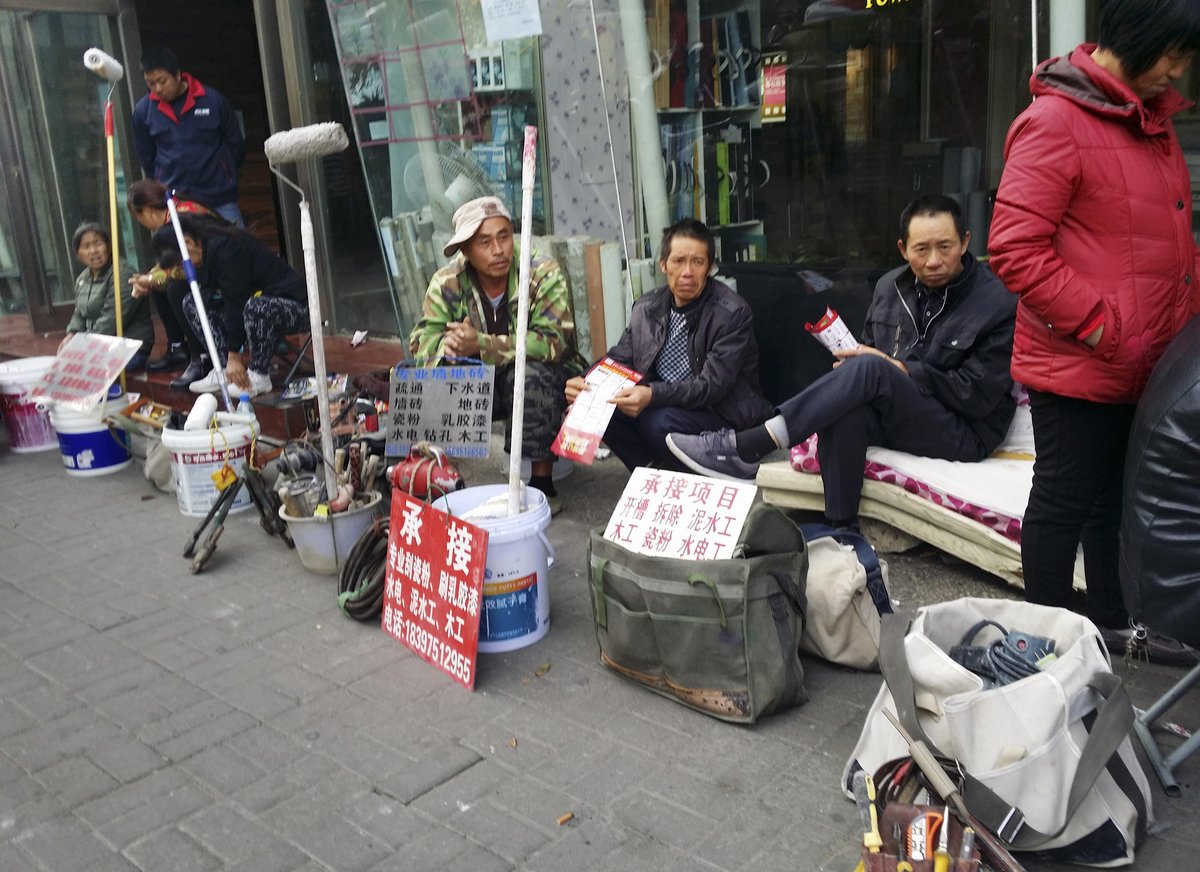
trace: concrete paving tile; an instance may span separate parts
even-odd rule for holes
[[[334,801],[328,803],[332,808],[380,841],[397,850],[416,841],[430,830],[430,820],[416,809],[409,808],[373,783],[368,789],[359,792],[345,791]]]
[[[13,632],[6,633],[0,641],[4,648],[13,655],[19,657],[29,657],[64,646],[95,631],[85,623],[61,613],[43,623]]]
[[[43,685],[45,681],[44,677],[31,670],[21,661],[5,654],[0,655],[6,662],[0,662],[0,698],[6,699],[15,697],[24,692]]]
[[[181,763],[181,767],[193,777],[196,782],[215,794],[229,796],[266,776],[267,770],[225,743],[198,752]]]
[[[90,744],[86,751],[89,758],[123,784],[131,783],[168,764],[166,757],[142,743],[132,736],[121,733],[114,733]]]
[[[457,857],[471,855],[477,862],[479,846],[461,834],[432,825],[421,837],[408,844],[402,845],[372,868],[370,872],[440,872],[450,867]]]
[[[135,732],[143,726],[169,716],[172,712],[141,688],[123,693],[95,702],[95,709],[130,732]]]
[[[262,822],[227,803],[218,803],[194,814],[180,824],[180,829],[187,833],[209,852],[219,857],[224,865],[231,868],[239,867],[260,872],[283,872],[303,866],[308,860],[307,855],[267,827]]]
[[[575,819],[560,828],[561,832],[550,842],[531,855],[521,864],[521,868],[530,872],[560,872],[564,870],[589,870],[606,857],[619,849],[629,837],[629,833],[618,824],[578,815]]]
[[[95,832],[76,817],[68,814],[39,822],[20,838],[21,849],[26,852],[45,868],[59,872],[75,872],[79,870],[90,870],[106,860],[110,860],[115,852],[99,838]]]
[[[338,764],[322,754],[302,753],[286,768],[271,770],[267,776],[237,792],[234,797],[237,802],[252,813],[260,814],[276,806],[315,784],[324,784],[334,775],[344,771]]]
[[[453,778],[426,792],[413,801],[412,806],[433,819],[446,822],[467,811],[502,784],[509,775],[505,770],[485,759],[461,772]]]
[[[9,737],[18,736],[36,725],[38,721],[35,717],[11,700],[3,699],[0,703],[0,749],[8,750],[10,746],[4,740]],[[20,752],[14,752],[19,756]]]
[[[142,869],[169,869],[173,872],[202,872],[222,868],[221,860],[188,835],[172,826],[148,835],[124,849],[124,854]]]
[[[55,795],[63,804],[72,809],[84,803],[104,795],[118,786],[119,782],[84,756],[79,756],[68,758],[41,770],[36,777],[46,790]]]
[[[449,742],[437,748],[428,748],[428,752],[414,763],[408,763],[390,774],[378,780],[379,788],[385,795],[392,796],[405,805],[454,777],[479,762],[480,756],[468,748]]]
[[[171,760],[180,761],[201,750],[253,726],[257,723],[254,718],[212,698],[144,727],[137,732],[137,738]]]
[[[290,800],[276,806],[265,813],[262,818],[270,827],[322,863],[333,869],[349,871],[369,869],[391,854],[393,849],[340,815],[305,802]]]
[[[92,704],[100,704],[109,699],[140,688],[162,677],[165,673],[162,667],[124,648],[123,653],[115,655],[118,668],[111,670],[109,675],[105,677],[94,676],[82,686],[74,688],[74,693],[80,700]],[[77,647],[73,645],[69,647],[74,651]]]
[[[75,811],[82,819],[92,826],[98,828],[154,802],[158,798],[185,791],[192,787],[192,782],[184,773],[176,769],[165,769],[150,774],[132,783],[123,786],[83,805]]]
[[[290,735],[263,724],[254,726],[250,729],[228,739],[225,745],[237,751],[264,769],[272,772],[281,770],[291,765],[304,751],[303,745]]]
[[[710,832],[712,825],[711,821],[690,809],[678,806],[651,794],[643,787],[613,805],[611,811],[613,818],[627,828],[640,833],[658,842],[685,851],[700,843]]]

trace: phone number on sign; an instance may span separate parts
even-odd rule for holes
[[[470,684],[472,664],[471,658],[465,656],[436,637],[414,622],[409,621],[404,624],[404,638],[409,647],[463,682]]]

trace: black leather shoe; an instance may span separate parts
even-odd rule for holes
[[[149,361],[146,365],[146,370],[150,372],[162,372],[176,369],[189,364],[189,355],[185,344],[179,343],[170,345],[167,351],[163,356]]]
[[[189,362],[187,367],[179,377],[170,381],[170,390],[182,390],[186,391],[191,383],[204,377],[212,369],[206,357],[198,360],[194,359]]]

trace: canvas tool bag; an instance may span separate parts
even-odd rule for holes
[[[831,662],[859,670],[877,670],[881,615],[892,612],[891,600],[886,587],[886,569],[865,536],[851,531],[837,531],[825,525],[814,524],[801,527],[806,540],[808,557],[807,593],[808,607],[801,649]]]
[[[892,615],[884,617],[879,658],[885,682],[869,711],[857,745],[842,776],[847,780],[857,765],[871,772],[888,760],[908,754],[908,746],[882,712],[891,709],[916,740],[925,739],[933,752],[957,759],[963,779],[963,797],[969,811],[1015,851],[1045,852],[1053,860],[1102,867],[1128,865],[1152,821],[1150,788],[1128,738],[1135,714],[1123,683],[1113,673],[1097,629],[1089,620],[1066,610],[1016,601],[966,598],[920,608],[910,626],[908,616]],[[948,653],[981,619],[1056,641],[1055,657],[1032,676],[988,688],[984,679],[955,662]]]
[[[804,625],[806,558],[804,538],[794,523],[779,509],[759,502],[751,508],[733,558],[707,561],[686,560],[638,554],[603,538],[602,531],[593,531],[588,550],[591,601],[602,663],[622,676],[699,711],[730,722],[753,723],[758,717],[801,704],[808,700],[797,650]]]

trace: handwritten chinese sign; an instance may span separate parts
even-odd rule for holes
[[[382,623],[383,630],[468,689],[474,688],[484,572],[489,532],[393,489],[385,577],[385,590]]]
[[[589,465],[593,462],[597,450],[616,408],[610,401],[617,392],[637,384],[642,378],[641,374],[605,356],[586,375],[587,390],[581,392],[568,411],[562,427],[551,447],[552,451],[559,456]]]
[[[452,457],[485,458],[488,454],[493,396],[494,367],[480,363],[432,367],[413,365],[406,361],[392,369],[385,452],[389,456],[404,456],[413,443],[424,441],[436,444]]]
[[[638,467],[632,474],[605,530],[604,537],[638,553],[682,559],[703,560],[726,559],[731,557],[757,489],[752,483],[731,482],[690,474]]]
[[[141,346],[141,340],[88,333],[77,333],[58,354],[54,362],[31,392],[32,396],[49,398],[55,402],[83,412],[89,412],[103,398],[109,387]]]

